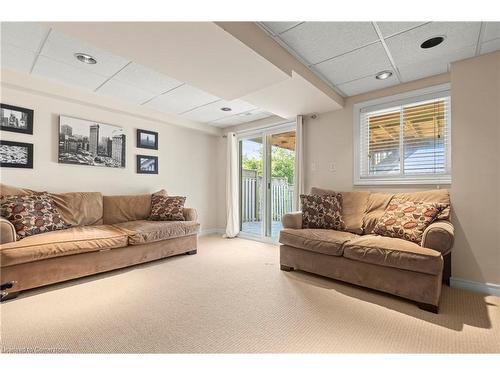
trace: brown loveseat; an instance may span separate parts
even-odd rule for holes
[[[147,221],[151,208],[151,194],[120,196],[105,196],[97,192],[76,192],[72,193],[49,193],[57,208],[67,223],[72,224],[72,228],[30,236],[17,241],[13,225],[4,218],[0,218],[0,275],[1,283],[16,281],[9,293],[16,292],[150,261],[179,254],[195,254],[197,250],[197,237],[199,229],[196,210],[189,208],[184,209],[184,221]],[[22,195],[31,194],[32,190],[16,188],[1,184],[1,195]]]
[[[437,313],[439,304],[442,281],[449,285],[451,273],[451,252],[454,236],[454,227],[449,221],[449,209],[443,210],[435,221],[429,225],[425,231],[420,245],[403,239],[384,237],[372,234],[372,230],[393,197],[405,200],[431,202],[450,204],[449,192],[445,189],[410,193],[372,193],[365,191],[343,192],[343,219],[346,225],[346,231],[337,231],[329,229],[302,229],[302,212],[289,213],[283,217],[283,229],[280,234],[280,262],[282,271],[297,269],[394,294],[417,302],[420,308]],[[312,187],[311,194],[320,195],[332,193],[331,191]]]

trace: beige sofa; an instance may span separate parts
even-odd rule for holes
[[[123,196],[105,196],[97,192],[76,192],[72,193],[50,194],[65,221],[72,224],[72,228],[30,236],[17,241],[13,225],[4,218],[0,218],[0,274],[1,284],[12,281],[16,282],[9,293],[13,293],[50,284],[155,260],[179,254],[195,254],[197,250],[197,237],[199,230],[196,211],[191,208],[184,208],[185,221],[147,221],[151,208],[151,194]],[[31,190],[1,185],[1,195],[18,195],[31,194]]]
[[[283,217],[283,229],[280,234],[280,262],[282,270],[287,271],[298,269],[389,293],[415,301],[420,308],[437,313],[439,304],[442,281],[449,285],[451,273],[451,253],[454,237],[454,229],[449,220],[449,209],[443,210],[436,220],[425,230],[422,241],[418,244],[400,239],[379,236],[371,233],[377,221],[382,215],[393,197],[414,201],[420,201],[450,204],[449,192],[443,189],[411,193],[372,193],[364,191],[343,192],[343,218],[346,225],[346,231],[338,231],[326,229],[302,229],[302,212],[289,213]],[[332,191],[312,187],[311,194],[326,194]]]

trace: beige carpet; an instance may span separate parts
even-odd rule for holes
[[[181,256],[28,292],[18,298],[1,304],[1,347],[4,352],[191,352],[483,352],[500,352],[500,298],[481,295],[444,287],[440,314],[436,315],[418,309],[413,303],[391,296],[300,272],[285,273],[279,270],[279,252],[276,246],[241,239],[223,240],[217,236],[201,237],[198,255]]]

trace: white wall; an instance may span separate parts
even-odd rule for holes
[[[1,168],[1,181],[6,184],[56,192],[69,191],[100,191],[106,194],[130,194],[156,191],[164,187],[170,194],[187,196],[186,206],[197,208],[203,230],[217,227],[218,213],[217,196],[219,192],[220,159],[218,155],[221,136],[208,134],[200,131],[146,119],[133,114],[133,105],[128,109],[129,113],[117,110],[113,107],[106,108],[105,100],[96,95],[92,103],[46,94],[40,90],[34,91],[27,87],[18,87],[2,82],[1,99],[2,103],[34,109],[34,135],[27,135],[1,131],[1,138],[5,140],[34,143],[34,169]],[[117,125],[125,129],[127,143],[125,169],[59,164],[57,159],[58,151],[58,123],[60,114]],[[159,159],[159,175],[136,174],[136,154],[158,155]],[[136,128],[159,132],[159,151],[136,148]],[[40,89],[40,79],[32,82]],[[48,81],[47,87],[53,87]]]

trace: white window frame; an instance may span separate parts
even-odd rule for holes
[[[445,147],[447,173],[433,176],[432,175],[416,176],[385,176],[361,177],[361,151],[360,147],[361,133],[361,112],[372,111],[387,108],[443,97],[451,97],[451,87],[450,83],[442,84],[391,96],[353,104],[354,156],[354,178],[353,185],[418,185],[451,184],[452,179],[451,172],[451,100],[447,115],[447,124],[449,124],[449,129],[447,143]]]

